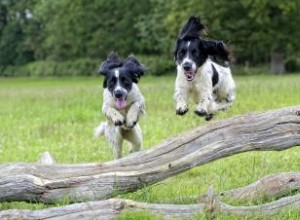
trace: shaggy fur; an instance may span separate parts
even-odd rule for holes
[[[140,78],[146,71],[145,67],[137,61],[137,60],[134,56],[130,56],[122,62],[115,53],[111,53],[105,61],[100,66],[99,72],[105,77],[103,85],[104,89],[103,96],[103,102],[102,111],[108,121],[102,122],[95,130],[95,136],[105,135],[111,145],[115,159],[122,157],[122,144],[124,139],[130,142],[132,146],[131,152],[139,151],[142,147],[142,131],[137,123],[139,119],[145,112],[144,98],[140,92],[137,84]]]
[[[205,28],[198,17],[191,17],[182,29],[176,42],[174,57],[177,67],[177,76],[175,86],[175,91],[174,98],[176,102],[176,114],[183,115],[188,112],[188,100],[190,96],[197,105],[195,113],[200,116],[205,116],[206,120],[210,120],[217,111],[228,109],[231,105],[235,98],[235,84],[229,67],[230,55],[224,43],[220,41],[202,39],[202,34]]]

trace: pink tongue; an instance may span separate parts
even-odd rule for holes
[[[192,72],[185,72],[185,76],[189,79],[192,79],[194,77],[194,73]]]
[[[124,109],[122,108],[126,107],[126,102],[124,98],[120,98],[116,100],[116,105],[118,109]]]

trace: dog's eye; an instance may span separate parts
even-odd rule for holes
[[[126,85],[130,84],[131,83],[130,80],[124,77],[122,77],[121,80],[122,83]]]
[[[193,48],[192,53],[194,56],[198,56],[199,54],[197,50],[195,48],[194,50]]]
[[[180,50],[178,54],[180,55],[178,56],[184,56],[186,52],[187,51],[183,49],[181,50]]]
[[[116,78],[112,78],[112,79],[108,81],[108,83],[109,87],[113,87],[116,83]]]

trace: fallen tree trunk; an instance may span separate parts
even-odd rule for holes
[[[8,210],[0,211],[0,219],[24,219],[28,220],[43,219],[79,219],[83,220],[90,219],[113,219],[125,210],[130,211],[148,211],[154,214],[157,214],[161,216],[165,219],[184,218],[190,218],[197,214],[205,214],[208,216],[212,217],[217,214],[243,216],[251,216],[256,215],[263,216],[276,214],[286,208],[291,208],[295,210],[300,210],[300,195],[286,197],[273,202],[261,205],[249,206],[232,206],[220,201],[219,198],[214,196],[212,190],[209,190],[208,197],[202,203],[185,205],[161,204],[153,204],[137,202],[131,200],[119,199],[112,199],[100,201],[74,204],[61,207],[50,208],[42,210]]]
[[[253,150],[267,151],[274,150],[278,151],[287,149],[294,146],[300,145],[300,105],[283,109],[268,111],[263,113],[249,114],[217,122],[212,122],[188,132],[169,139],[155,148],[145,151],[132,154],[124,158],[111,162],[73,165],[45,164],[35,164],[23,163],[0,165],[0,201],[24,201],[53,203],[66,198],[71,202],[106,199],[118,194],[134,191],[146,185],[155,183],[199,165],[236,154]]]
[[[266,176],[246,186],[239,188],[226,191],[219,193],[219,196],[223,199],[237,202],[253,202],[261,200],[268,198],[280,198],[289,195],[295,191],[300,191],[300,172],[282,172],[284,173],[279,173]],[[205,195],[195,196],[191,196],[184,198],[186,199],[202,201],[207,197],[206,193]],[[180,198],[174,198],[171,200],[160,201],[165,204],[172,202],[177,203],[183,200]]]
[[[287,195],[296,190],[299,191],[300,189],[300,172],[286,172],[284,173],[280,173],[267,176],[247,186],[240,188],[227,191],[220,194],[222,197],[230,200],[251,202],[267,198],[274,197],[278,198]]]

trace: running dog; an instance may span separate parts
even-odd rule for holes
[[[180,32],[175,46],[174,57],[177,67],[177,76],[175,86],[175,91],[174,98],[176,102],[176,115],[183,115],[188,112],[188,100],[191,96],[197,105],[195,112],[198,116],[203,116],[209,121],[218,111],[228,109],[232,104],[235,98],[235,83],[232,77],[229,65],[230,58],[230,54],[225,44],[220,41],[202,39],[203,32],[205,28],[198,17],[191,16]]]
[[[102,110],[107,120],[106,122],[102,122],[95,130],[95,136],[105,135],[111,146],[115,160],[122,157],[122,144],[124,139],[130,142],[132,146],[131,152],[139,151],[142,147],[142,133],[139,125],[137,124],[141,116],[145,114],[145,108],[144,99],[137,85],[140,78],[146,72],[146,68],[132,55],[121,61],[119,57],[114,53],[110,53],[107,59],[100,65],[99,72],[101,74],[105,77],[103,85],[104,90],[103,95],[103,103]]]

